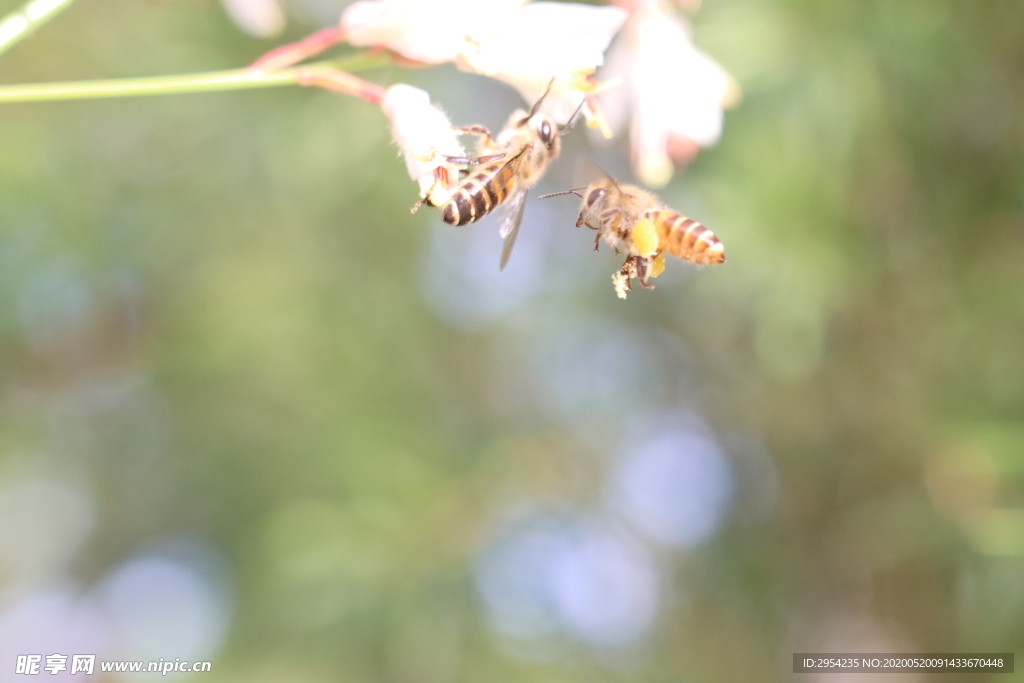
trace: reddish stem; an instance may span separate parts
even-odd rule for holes
[[[251,64],[248,68],[252,70],[265,71],[274,71],[294,65],[326,50],[344,40],[343,30],[339,27],[331,27],[317,32],[299,41],[279,47],[265,54]]]
[[[296,82],[305,86],[317,87],[339,93],[356,96],[374,105],[380,105],[386,89],[376,84],[365,81],[351,74],[339,70],[319,68],[310,68],[308,69],[295,69]]]

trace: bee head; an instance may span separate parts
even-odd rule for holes
[[[519,126],[527,125],[535,132],[541,142],[550,153],[552,157],[557,156],[560,150],[559,138],[571,127],[572,121],[568,127],[558,125],[548,116],[540,112],[541,106],[553,87],[556,78],[552,78],[543,94],[533,105],[529,112],[525,114],[519,122]]]
[[[605,173],[606,177],[598,180],[590,184],[581,196],[585,209],[592,210],[606,202],[609,192],[614,192],[617,196],[621,191],[617,183],[609,176]]]
[[[560,145],[558,126],[548,116],[541,114],[536,114],[528,119],[528,124],[548,151],[553,153],[552,156],[557,156]]]

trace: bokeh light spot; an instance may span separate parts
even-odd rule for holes
[[[119,658],[142,660],[171,659],[206,659],[218,648],[225,634],[229,619],[228,601],[223,582],[200,562],[189,562],[170,555],[146,554],[131,559],[111,573],[100,586],[99,596],[106,609],[111,626],[113,655]]]
[[[509,532],[481,555],[476,566],[476,583],[491,621],[499,631],[514,638],[536,640],[562,633],[581,643],[597,647],[629,646],[638,642],[651,630],[657,611],[659,578],[652,560],[642,546],[614,528],[593,520],[561,520],[554,518],[539,518]]]
[[[732,476],[729,464],[717,443],[709,436],[677,426],[628,439],[623,448],[623,456],[613,475],[610,495],[613,507],[647,534],[665,544],[687,548],[698,545],[711,537],[717,530],[727,509],[733,490]]]

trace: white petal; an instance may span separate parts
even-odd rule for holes
[[[452,129],[450,121],[443,111],[431,104],[429,94],[424,91],[404,84],[389,87],[380,105],[392,123],[392,136],[404,156],[410,177],[418,182],[422,196],[430,191],[435,182],[434,170],[446,166],[451,168],[457,178],[458,168],[448,164],[442,155],[461,156],[465,153],[456,134]]]
[[[670,132],[690,138],[703,147],[716,143],[721,132],[722,118],[722,104],[729,86],[729,78],[719,66],[693,46],[686,26],[674,17],[657,12],[648,14],[639,22],[635,36],[635,58],[632,72],[634,93],[637,99],[637,107],[650,124],[664,129],[666,135]]]
[[[592,6],[570,3],[536,2],[524,6],[509,15],[507,20],[487,33],[474,37],[479,44],[477,57],[484,72],[516,75],[546,83],[554,75],[586,71],[590,72],[603,63],[603,56],[612,38],[625,21],[626,13],[621,8]]]
[[[629,87],[622,92],[611,91],[602,100],[615,129],[623,125],[627,97],[633,109],[630,131],[634,171],[646,183],[653,186],[665,185],[671,177],[674,165],[669,155],[670,140],[700,146],[712,146],[720,136],[723,122],[722,105],[730,87],[730,78],[718,65],[693,45],[688,26],[676,17],[663,11],[659,4],[651,4],[637,7],[623,36],[613,49],[610,58],[612,66],[625,75]]]
[[[279,35],[285,29],[286,19],[283,9],[277,0],[221,0],[222,5],[231,20],[240,30],[254,37],[267,38]]]
[[[562,88],[557,80],[541,107],[541,111],[561,125],[567,124],[581,104],[584,97],[584,92],[571,86]],[[520,92],[525,101],[532,106],[543,94],[550,80],[541,85],[534,81],[526,84],[515,82],[508,78],[498,76],[499,79],[510,83]],[[560,81],[564,84],[568,81]]]
[[[491,22],[500,22],[500,17],[526,0],[361,0],[350,5],[342,15],[341,24],[348,42],[357,46],[383,46],[395,51],[410,59],[428,63],[440,63],[453,60],[466,46],[466,37]]]
[[[681,107],[679,116],[672,127],[672,132],[687,136],[701,146],[709,146],[716,143],[721,133],[723,117],[722,108],[729,86],[729,78],[719,66],[699,50],[693,48],[683,62],[684,66],[681,71],[676,100]]]
[[[627,14],[620,8],[591,6],[572,3],[536,2],[524,6],[509,15],[506,20],[487,31],[473,36],[475,49],[462,56],[474,70],[504,81],[518,88],[528,102],[534,102],[544,91],[553,78],[557,79],[551,94],[544,106],[544,111],[557,120],[567,120],[582,100],[583,79],[602,63],[604,51],[625,20]]]
[[[600,94],[599,99],[602,111],[610,129],[617,135],[625,128],[631,110],[633,89],[631,87],[633,52],[625,36],[620,36],[607,52],[604,66],[598,74],[598,81],[619,84]]]

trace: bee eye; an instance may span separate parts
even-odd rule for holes
[[[551,126],[549,122],[545,120],[542,124],[539,133],[542,140],[546,145],[550,145],[552,138],[552,130]]]
[[[587,203],[590,207],[606,194],[606,190],[602,188],[598,188],[590,192],[587,197]]]

